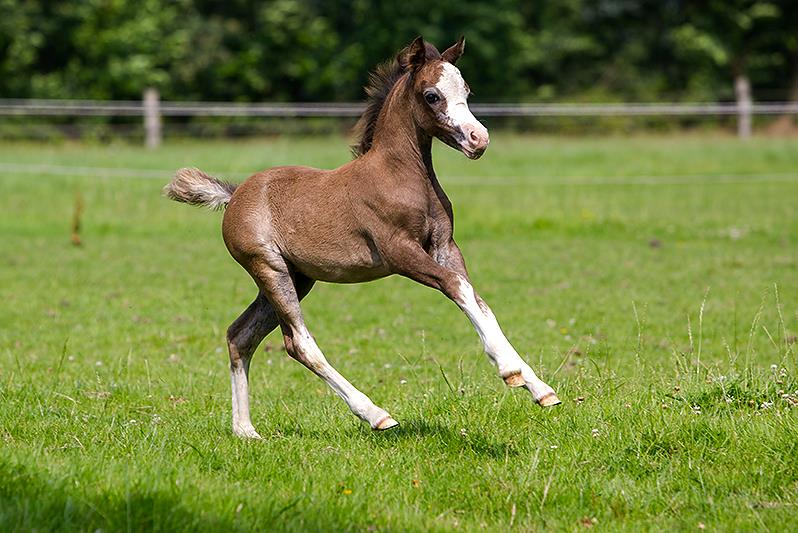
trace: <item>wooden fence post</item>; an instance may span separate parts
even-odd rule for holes
[[[162,121],[160,111],[160,99],[158,90],[155,88],[147,88],[144,92],[143,99],[144,121],[146,144],[147,148],[153,149],[160,146],[162,138]]]
[[[752,101],[750,83],[749,78],[744,75],[739,75],[735,77],[735,92],[737,104],[738,132],[739,139],[746,139],[750,138],[752,129]]]

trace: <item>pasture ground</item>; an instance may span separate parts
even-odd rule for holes
[[[340,138],[172,142],[152,153],[131,145],[0,144],[0,530],[348,530],[371,531],[476,530],[798,530],[798,382],[796,374],[798,319],[798,140],[759,138],[749,141],[709,136],[564,139],[495,135],[486,157],[475,163],[437,143],[436,168],[455,206],[456,232],[476,287],[494,310],[509,338],[564,401],[558,408],[540,410],[524,390],[508,390],[490,367],[466,318],[442,295],[398,277],[351,286],[318,285],[303,304],[309,327],[334,366],[402,423],[396,431],[376,433],[357,421],[323,383],[283,354],[279,334],[270,335],[254,357],[252,372],[253,420],[265,441],[242,441],[231,436],[225,328],[254,297],[254,284],[228,255],[220,238],[220,214],[173,203],[159,197],[172,169],[192,165],[235,179],[263,167],[298,163],[331,168],[348,160],[346,141]],[[77,193],[85,202],[81,248],[70,245],[70,223]]]

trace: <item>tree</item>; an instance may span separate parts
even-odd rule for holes
[[[781,8],[777,3],[769,1],[735,0],[712,0],[705,3],[685,3],[683,21],[672,29],[671,34],[675,49],[680,59],[693,64],[693,81],[704,85],[710,94],[729,95],[732,85],[724,81],[727,77],[723,72],[729,72],[733,79],[734,94],[738,100],[746,93],[750,93],[750,80],[752,73],[772,66],[774,48],[783,37],[778,31]],[[730,88],[718,87],[718,83]]]
[[[466,35],[466,52],[459,64],[475,93],[475,101],[622,100],[650,101],[664,99],[719,100],[735,98],[735,82],[741,100],[748,86],[771,99],[790,97],[798,100],[798,7],[793,0],[710,0],[701,3],[684,0],[563,0],[556,2],[525,2],[521,0],[405,0],[401,3],[366,0],[145,0],[86,0],[79,2],[44,0],[0,0],[0,95],[8,97],[139,99],[145,86],[157,86],[165,99],[241,101],[348,101],[361,99],[369,71],[419,34],[442,48]]]

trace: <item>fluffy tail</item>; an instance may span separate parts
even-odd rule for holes
[[[216,211],[227,205],[237,185],[217,179],[196,168],[180,168],[171,182],[164,187],[163,191],[164,195],[173,200],[190,204],[204,206]]]

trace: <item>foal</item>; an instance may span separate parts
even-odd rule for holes
[[[473,159],[481,157],[490,142],[487,130],[472,114],[467,105],[469,89],[455,65],[464,48],[464,38],[442,53],[419,37],[399,53],[395,61],[379,68],[371,77],[368,107],[359,123],[362,138],[354,150],[357,158],[333,171],[301,167],[278,167],[259,172],[238,186],[217,180],[197,169],[180,169],[165,190],[166,196],[178,201],[215,208],[227,206],[223,221],[223,238],[230,253],[254,279],[260,293],[228,329],[227,337],[231,366],[233,432],[240,437],[260,438],[249,418],[248,373],[252,355],[263,338],[279,324],[288,354],[324,380],[347,404],[353,413],[378,431],[399,425],[388,412],[376,405],[330,365],[306,327],[299,303],[317,280],[337,283],[364,282],[396,273],[439,290],[458,305],[473,324],[491,361],[497,366],[499,374],[510,387],[526,387],[541,407],[560,403],[553,389],[540,379],[506,339],[491,310],[472,288],[461,253],[453,238],[453,209],[433,170],[430,145],[434,136]]]

